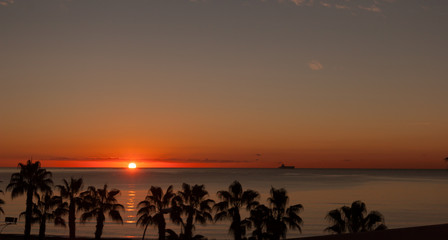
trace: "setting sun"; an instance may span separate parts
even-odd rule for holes
[[[136,164],[134,163],[129,163],[128,166],[128,168],[133,169],[137,168],[136,167]]]

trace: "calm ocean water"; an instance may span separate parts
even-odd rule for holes
[[[212,199],[217,200],[216,192],[220,190],[227,190],[229,184],[236,180],[240,181],[245,189],[257,190],[261,195],[260,202],[265,203],[271,187],[286,189],[290,198],[290,204],[300,203],[304,205],[304,211],[300,214],[304,220],[303,231],[302,235],[295,231],[288,232],[288,237],[313,236],[327,234],[322,230],[327,226],[324,217],[328,211],[351,203],[356,200],[363,200],[367,205],[368,210],[378,210],[384,215],[389,228],[394,228],[446,223],[448,222],[448,170],[366,170],[344,169],[138,169],[134,170],[124,169],[50,169],[53,173],[55,184],[61,184],[61,179],[70,177],[83,178],[85,184],[84,189],[88,186],[102,187],[106,183],[112,188],[120,189],[119,202],[125,206],[126,210],[122,214],[125,221],[124,225],[108,222],[105,227],[103,237],[141,237],[143,230],[135,225],[138,202],[144,199],[151,185],[165,188],[172,184],[176,191],[180,189],[183,182],[191,184],[204,184]],[[196,225],[196,234],[201,234],[211,239],[232,239],[228,232],[229,222],[222,222],[205,226]],[[5,216],[17,217],[25,210],[24,197],[11,200],[9,191],[1,197],[7,202],[4,206]],[[77,235],[92,237],[95,230],[95,223],[77,224]],[[12,168],[2,168],[0,172],[0,188],[4,190],[10,178],[11,174],[19,170]],[[6,227],[2,233],[23,233],[24,225],[24,219],[20,219],[18,225]],[[46,234],[55,235],[68,235],[68,228],[55,227],[50,224]],[[155,239],[157,230],[151,227],[147,236]],[[174,230],[180,233],[180,226],[169,225]],[[39,225],[33,225],[33,233],[37,234]]]

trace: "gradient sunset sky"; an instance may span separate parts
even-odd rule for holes
[[[125,167],[131,161],[142,167],[276,167],[283,163],[301,168],[447,168],[444,158],[448,155],[448,2],[441,0],[168,0],[0,0],[0,166],[14,167],[30,158],[42,161],[44,167]]]

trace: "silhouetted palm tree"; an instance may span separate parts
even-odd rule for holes
[[[297,229],[301,234],[301,226],[303,223],[303,221],[299,214],[303,209],[303,206],[300,204],[296,204],[291,206],[287,208],[289,198],[288,198],[286,190],[282,188],[276,189],[272,187],[270,191],[271,196],[267,199],[271,207],[270,214],[269,218],[267,222],[267,232],[271,235],[270,239],[277,240],[281,238],[285,238],[288,229]]]
[[[228,191],[223,190],[217,192],[217,196],[223,201],[215,204],[214,207],[217,211],[215,217],[215,221],[218,221],[226,219],[231,219],[231,225],[229,229],[229,232],[233,233],[235,240],[240,240],[245,234],[245,227],[242,223],[240,212],[240,208],[246,206],[246,210],[250,210],[259,204],[256,200],[259,196],[259,194],[252,190],[247,190],[243,192],[243,189],[241,185],[238,181],[234,181],[229,187]]]
[[[125,210],[122,204],[118,204],[116,197],[121,191],[116,189],[108,190],[106,183],[102,189],[97,189],[93,186],[89,186],[87,191],[80,194],[83,199],[83,208],[85,212],[81,216],[81,222],[83,223],[93,218],[96,218],[96,223],[95,239],[100,239],[102,234],[105,220],[105,214],[108,213],[110,218],[114,221],[121,223],[124,223],[120,214],[120,210]]]
[[[166,235],[166,240],[183,240],[185,239],[185,235],[181,233],[180,235],[176,234],[173,230],[169,229],[166,229],[167,237]],[[208,239],[201,235],[196,235],[190,239],[194,240],[204,240]]]
[[[181,240],[181,236],[176,233],[171,229],[166,229],[166,240]]]
[[[0,205],[2,205],[5,203],[3,199],[0,199]],[[3,213],[4,215],[4,211],[2,207],[0,206],[0,213]],[[1,193],[3,194],[3,192],[1,189],[0,192]]]
[[[211,213],[212,209],[211,204],[215,203],[212,199],[207,199],[208,193],[205,189],[204,185],[195,185],[191,187],[189,184],[183,183],[182,187],[182,191],[179,191],[176,199],[179,199],[180,206],[182,213],[186,215],[187,218],[185,223],[181,220],[184,231],[183,239],[189,240],[193,239],[193,234],[194,224],[197,223],[204,224],[208,221],[212,222],[213,220]]]
[[[343,214],[343,213],[348,210],[345,208],[349,208],[350,207],[344,206],[339,209],[335,209],[330,211],[326,216],[325,219],[329,222],[331,226],[327,227],[325,231],[331,232],[339,234],[344,233],[347,231],[346,224],[346,220]],[[346,210],[342,210],[345,209],[346,209]]]
[[[41,196],[37,195],[38,200],[37,204],[34,204],[33,215],[36,221],[40,223],[39,236],[39,240],[45,239],[46,223],[48,221],[54,221],[55,226],[61,226],[66,227],[65,220],[61,217],[68,213],[67,204],[62,202],[62,198],[59,196],[53,196],[53,194],[50,190]]]
[[[80,208],[82,202],[82,198],[78,195],[82,189],[83,185],[83,179],[81,178],[77,179],[71,178],[69,183],[66,179],[63,179],[63,185],[57,185],[56,188],[59,189],[62,198],[69,200],[69,214],[68,218],[69,226],[69,232],[70,240],[74,240],[76,232],[76,210]]]
[[[248,228],[250,229],[255,228],[251,235],[253,236],[248,239],[254,239],[261,240],[265,238],[269,238],[265,232],[266,225],[268,220],[271,213],[269,208],[264,205],[259,205],[250,211],[250,216],[244,220],[243,219],[243,224]]]
[[[144,239],[146,232],[147,228],[150,224],[158,227],[159,240],[165,240],[166,224],[164,215],[171,212],[169,207],[172,199],[175,195],[173,192],[173,186],[169,186],[164,195],[162,188],[153,186],[151,186],[147,196],[146,196],[144,201],[142,201],[138,204],[139,210],[137,214],[139,217],[137,221],[137,225],[146,227],[143,233],[142,239]]]
[[[147,208],[141,207],[143,208],[139,209],[137,216],[140,216],[136,223],[136,224],[141,226],[144,227],[143,235],[142,236],[142,240],[144,240],[144,238],[146,234],[147,229],[149,225],[153,224],[153,219],[151,213],[154,211],[152,207],[145,207]]]
[[[32,160],[28,160],[26,164],[19,163],[18,167],[20,167],[20,172],[12,174],[10,182],[5,190],[11,191],[11,196],[14,200],[14,198],[22,195],[26,192],[26,201],[25,222],[24,239],[26,240],[30,239],[30,235],[32,219],[33,207],[33,196],[39,192],[37,191],[44,192],[50,191],[53,183],[52,178],[52,173],[43,168],[42,169],[39,160],[33,163]]]
[[[352,203],[351,207],[345,206],[338,209],[334,209],[327,214],[326,219],[330,222],[331,226],[327,227],[325,231],[333,232],[339,234],[349,232],[351,233],[368,231],[381,230],[388,229],[384,223],[384,218],[381,213],[376,211],[371,211],[366,217],[365,215],[367,212],[365,203],[361,201],[356,201]]]

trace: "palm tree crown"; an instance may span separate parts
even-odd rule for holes
[[[267,227],[268,233],[272,235],[271,239],[280,239],[280,237],[285,238],[288,228],[292,229],[296,229],[301,233],[301,226],[303,223],[303,221],[299,214],[303,209],[303,206],[300,204],[293,205],[287,208],[289,198],[285,189],[276,189],[272,187],[270,192],[271,196],[267,199],[271,207],[270,215],[267,223]]]
[[[77,179],[71,178],[69,183],[66,179],[63,179],[63,185],[57,185],[56,188],[59,189],[62,198],[69,200],[69,207],[68,205],[69,213],[69,218],[68,216],[69,224],[69,230],[70,240],[74,240],[76,231],[76,210],[81,207],[82,199],[79,194],[82,189],[83,185],[83,179],[81,178]]]
[[[215,202],[211,199],[207,199],[208,193],[205,189],[204,185],[198,185],[190,186],[189,184],[183,183],[182,187],[182,191],[179,191],[177,196],[175,200],[179,202],[181,211],[187,218],[185,223],[181,220],[184,231],[183,239],[193,239],[193,232],[195,223],[206,224],[207,221],[212,221],[213,219],[211,215],[212,208],[211,205]],[[203,237],[199,235],[195,236],[196,239]]]
[[[62,217],[68,212],[67,208],[67,204],[62,202],[62,198],[59,196],[53,196],[53,194],[50,190],[49,192],[45,192],[42,196],[37,195],[38,200],[37,204],[34,204],[34,208],[33,213],[35,220],[39,222],[40,226],[39,233],[39,239],[41,240],[45,239],[46,223],[48,221],[54,221],[55,226],[61,226],[65,227],[65,221]]]
[[[265,238],[269,238],[269,236],[265,231],[265,229],[271,213],[270,209],[264,205],[259,205],[250,211],[250,216],[244,220],[243,219],[243,224],[248,228],[250,229],[254,229],[252,233],[252,237],[248,238],[250,239],[254,239],[261,240]]]
[[[27,195],[26,199],[25,226],[25,240],[30,239],[30,235],[32,219],[33,203],[33,196],[40,192],[46,192],[51,191],[51,187],[53,184],[52,177],[52,173],[41,167],[39,160],[33,163],[32,160],[28,160],[26,164],[19,163],[20,172],[12,174],[10,182],[5,190],[11,191],[11,196],[13,199],[26,193]]]
[[[229,232],[233,233],[235,240],[240,240],[245,234],[245,226],[242,224],[240,212],[240,208],[246,206],[246,210],[250,210],[259,204],[256,200],[259,196],[257,192],[250,190],[243,191],[242,185],[238,181],[234,181],[229,187],[228,191],[223,190],[217,192],[217,196],[220,198],[221,202],[215,204],[214,207],[217,211],[215,217],[215,221],[218,221],[226,219],[231,219],[232,221]]]
[[[376,211],[371,211],[366,217],[365,215],[367,212],[366,205],[361,201],[356,201],[352,203],[351,207],[345,206],[338,209],[334,209],[327,214],[326,219],[330,222],[330,226],[325,229],[326,231],[333,232],[339,234],[349,232],[351,233],[368,231],[381,230],[388,229],[384,223],[384,217],[380,212]]]
[[[139,210],[137,214],[138,217],[137,224],[145,227],[142,239],[144,238],[147,228],[150,224],[155,225],[158,227],[159,240],[164,240],[166,231],[166,222],[163,214],[173,213],[172,218],[174,222],[178,221],[178,217],[174,217],[174,214],[169,207],[172,199],[175,195],[173,192],[173,186],[168,187],[164,194],[163,191],[160,187],[151,186],[147,196],[146,196],[144,201],[142,201],[138,204]]]
[[[120,210],[125,210],[122,204],[118,204],[116,197],[121,191],[116,189],[108,190],[106,183],[102,189],[97,189],[93,186],[89,186],[87,191],[81,193],[83,200],[82,206],[85,211],[81,216],[81,222],[85,222],[88,220],[95,218],[97,222],[95,234],[95,239],[100,239],[102,234],[105,220],[105,214],[108,213],[109,217],[114,221],[121,223],[124,223],[120,214]]]

